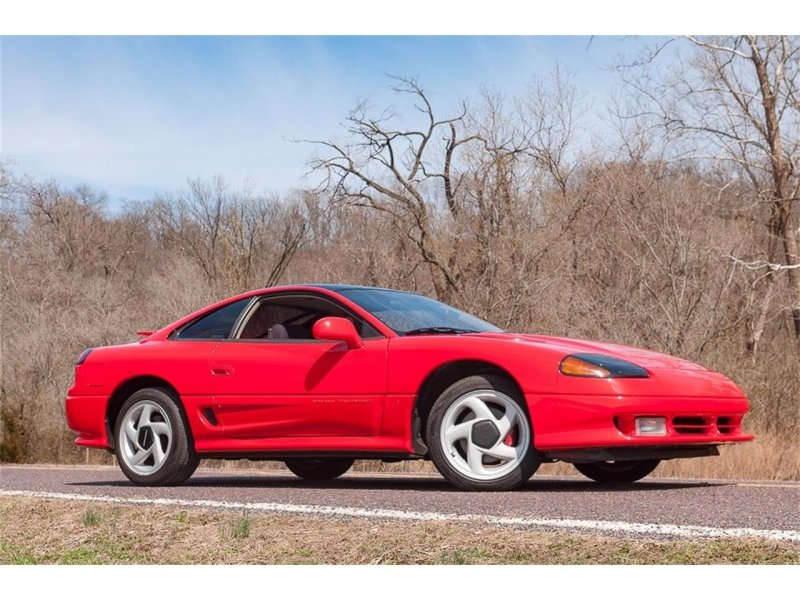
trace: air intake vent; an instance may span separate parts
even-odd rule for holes
[[[207,407],[202,410],[202,412],[205,418],[211,425],[216,426],[218,425],[218,421],[214,412],[212,408]]]
[[[720,434],[731,434],[736,433],[739,428],[740,423],[738,422],[741,420],[731,416],[721,416],[717,418],[717,428]]]
[[[672,419],[673,430],[677,433],[682,434],[688,434],[701,435],[711,433],[711,421],[701,416],[677,416]]]

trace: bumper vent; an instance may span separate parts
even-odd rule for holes
[[[707,434],[711,432],[712,428],[712,424],[708,418],[700,416],[675,416],[672,421],[673,430],[677,433],[682,434]]]
[[[671,425],[673,430],[676,434],[687,435],[734,435],[741,433],[741,416],[728,415],[722,416],[702,415],[680,416],[681,415],[672,417]]]
[[[667,418],[666,437],[676,437],[687,436],[704,437],[708,439],[715,439],[738,436],[742,436],[742,426],[743,414],[682,414],[664,415],[641,413],[643,414],[626,414],[614,416],[614,426],[622,433],[627,436],[638,436],[635,425],[636,419],[647,418]],[[696,440],[687,440],[693,443]]]
[[[722,416],[717,418],[717,428],[720,434],[733,434],[738,432],[740,428],[740,423],[741,419],[737,419],[729,416]]]

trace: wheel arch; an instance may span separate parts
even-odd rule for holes
[[[163,390],[173,398],[187,425],[186,429],[189,436],[191,446],[194,446],[193,436],[180,395],[173,385],[161,377],[150,375],[139,375],[126,380],[118,385],[109,398],[107,406],[105,419],[107,438],[111,451],[115,448],[114,428],[121,409],[126,400],[137,391],[148,388],[157,388]]]
[[[502,377],[516,388],[522,401],[523,408],[527,411],[524,394],[518,381],[509,371],[492,362],[480,359],[460,359],[440,365],[430,372],[422,382],[417,393],[412,414],[411,430],[412,434],[412,446],[415,452],[422,455],[426,455],[428,451],[425,435],[428,417],[435,401],[449,386],[458,381],[472,375],[494,375]]]

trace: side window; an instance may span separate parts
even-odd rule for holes
[[[242,339],[287,339],[291,337],[298,339],[312,339],[310,331],[303,327],[302,323],[308,314],[306,310],[280,303],[275,303],[268,301],[263,301],[255,309],[247,320],[238,337]],[[289,335],[289,329],[293,335]]]
[[[262,299],[245,320],[235,337],[239,339],[292,340],[313,340],[312,328],[315,322],[324,317],[333,316],[347,318],[351,320],[363,338],[381,337],[380,333],[363,320],[356,317],[339,305],[325,298],[310,296],[283,296]]]
[[[218,309],[209,314],[204,316],[185,327],[176,335],[177,339],[185,340],[188,339],[225,339],[229,337],[230,333],[240,314],[251,301],[251,298],[245,298]]]
[[[359,332],[360,337],[364,339],[383,337],[381,333],[379,332],[371,325],[366,321],[361,321],[360,328],[356,322],[356,327]]]

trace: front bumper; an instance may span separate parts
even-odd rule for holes
[[[542,452],[585,449],[601,449],[627,447],[676,447],[709,446],[750,441],[754,436],[743,431],[741,422],[749,407],[746,397],[681,397],[659,396],[579,395],[564,395],[542,396],[526,395],[534,429],[534,445]],[[632,429],[635,417],[664,417],[667,422],[666,436],[637,436]]]

